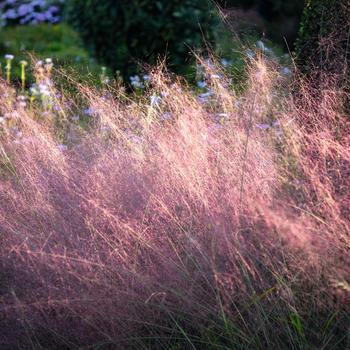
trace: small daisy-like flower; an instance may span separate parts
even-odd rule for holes
[[[20,63],[20,65],[25,67],[26,66],[28,65],[28,62],[24,60],[21,60]]]
[[[198,97],[202,99],[204,99],[208,98],[213,95],[213,92],[209,91],[208,92],[200,94]]]
[[[14,59],[14,55],[10,54],[6,54],[5,57],[6,60],[10,61]]]
[[[143,89],[144,87],[144,85],[141,80],[139,76],[137,75],[133,76],[131,76],[130,79],[131,85],[135,88]]]
[[[161,101],[161,97],[155,94],[153,94],[150,98],[151,106],[157,106],[159,105]]]
[[[36,84],[32,84],[34,85],[29,89],[30,95],[35,96],[40,95],[40,92]]]
[[[291,69],[287,68],[289,67],[284,67],[282,70],[282,74],[286,76],[290,76],[292,73]]]
[[[224,58],[221,60],[221,65],[226,68],[227,67],[231,65],[232,64],[231,61],[228,60]]]
[[[198,87],[201,88],[205,88],[207,85],[207,83],[203,81],[198,81],[197,84]]]
[[[46,58],[45,61],[46,64],[52,64],[53,63],[52,58]]]
[[[80,118],[79,115],[74,115],[71,117],[72,121],[79,121]]]

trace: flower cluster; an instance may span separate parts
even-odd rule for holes
[[[56,23],[60,21],[60,15],[61,7],[64,1],[65,0],[5,0],[0,2],[0,25],[3,26],[17,24],[36,24],[44,22],[52,23]]]
[[[140,90],[144,89],[149,85],[150,81],[150,76],[146,74],[141,77],[138,75],[130,76],[130,82],[131,86],[135,89],[139,89]]]

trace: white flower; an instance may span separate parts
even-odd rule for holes
[[[10,54],[6,54],[5,57],[5,59],[10,61],[14,59],[14,55]]]
[[[259,40],[256,42],[256,46],[263,51],[265,51],[266,47],[263,41]]]
[[[260,49],[265,53],[267,54],[271,54],[273,53],[271,49],[267,47],[263,41],[261,40],[260,40],[256,42],[256,46]]]
[[[199,98],[204,99],[208,98],[214,94],[210,91],[208,91],[208,92],[200,94],[199,97]]]
[[[290,76],[292,73],[291,69],[287,68],[289,67],[284,67],[282,70],[282,74],[286,76]]]
[[[130,81],[133,82],[140,82],[140,77],[137,75],[133,76],[130,76]]]
[[[33,85],[29,90],[31,95],[34,96],[40,95],[40,91],[38,89],[36,85]]]
[[[17,98],[19,101],[24,101],[28,98],[24,95],[18,95]]]
[[[212,90],[207,92],[203,93],[198,96],[198,101],[201,103],[205,103],[209,102],[209,96],[210,98],[213,94]]]
[[[255,55],[255,54],[251,49],[247,49],[246,52],[246,56],[247,54],[248,58],[252,59]]]
[[[38,86],[40,93],[41,94],[45,96],[50,96],[50,92],[49,87],[45,84],[39,84]]]
[[[52,64],[52,59],[50,58],[46,58],[45,61],[46,64]]]
[[[226,68],[227,67],[231,65],[232,64],[231,61],[228,60],[224,58],[221,60],[221,65]]]
[[[131,76],[130,79],[131,85],[135,88],[143,89],[144,87],[144,85],[141,81],[140,77],[137,75],[133,76]]]
[[[205,88],[207,85],[207,83],[203,81],[198,81],[197,84],[198,87],[201,88]]]
[[[159,105],[161,101],[161,97],[155,94],[152,94],[154,95],[150,96],[151,107],[156,106],[158,106]]]
[[[20,63],[20,65],[25,66],[29,65],[28,64],[28,62],[24,60],[21,60]]]

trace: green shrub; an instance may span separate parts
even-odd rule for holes
[[[78,57],[84,59],[88,58],[88,54],[84,49],[78,35],[69,26],[61,24],[62,25],[40,24],[41,25],[20,26],[2,29],[0,32],[0,52],[12,53],[16,56],[20,55],[24,55],[28,52],[32,52],[40,58],[45,57],[54,57],[58,59],[70,60],[74,61]]]
[[[13,77],[20,77],[20,69],[19,62],[22,60],[29,60],[29,55],[33,55],[36,59],[52,58],[55,62],[55,66],[70,67],[74,70],[86,73],[88,69],[98,74],[99,68],[96,63],[91,62],[88,53],[84,48],[78,35],[72,28],[64,24],[56,25],[44,24],[38,25],[20,26],[8,28],[3,28],[0,32],[0,62],[4,63],[4,54],[11,54],[15,56],[13,64]],[[29,76],[28,84],[32,78]]]
[[[66,13],[68,21],[79,31],[84,42],[92,54],[100,61],[113,69],[122,71],[125,76],[136,72],[139,62],[155,63],[159,57],[167,56],[169,65],[177,72],[184,72],[189,62],[189,51],[193,48],[199,47],[205,40],[211,42],[213,35],[213,28],[217,18],[214,12],[214,7],[209,0],[137,0],[125,1],[107,0],[103,1],[97,0],[68,0],[66,6]]]

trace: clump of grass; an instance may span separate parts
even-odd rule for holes
[[[302,98],[289,94],[288,80],[279,73],[280,67],[257,54],[249,63],[245,88],[237,93],[230,85],[229,78],[214,64],[203,61],[208,91],[204,96],[197,96],[184,82],[169,75],[163,68],[153,71],[145,95],[126,96],[123,89],[111,90],[106,84],[102,91],[78,84],[79,97],[89,106],[88,125],[83,129],[71,119],[74,109],[62,92],[55,100],[61,109],[45,109],[39,104],[26,109],[16,106],[13,88],[1,84],[0,105],[1,113],[11,115],[11,123],[1,128],[1,145],[3,161],[13,171],[1,172],[0,197],[1,264],[6,281],[1,288],[1,310],[4,317],[4,346],[24,346],[58,348],[88,347],[221,349],[330,347],[342,349],[347,346],[348,309],[349,257],[349,168],[350,154],[348,138],[349,119],[341,113],[341,99],[334,87],[315,98],[305,84],[301,86]],[[65,146],[57,133],[57,123],[64,118]]]

